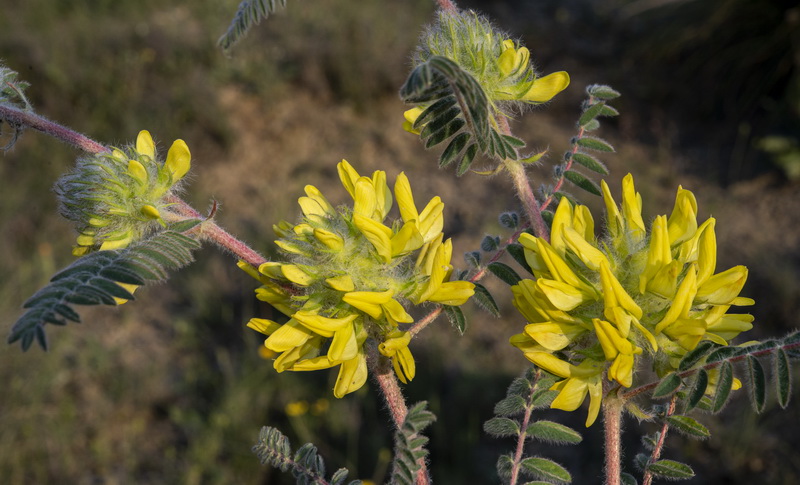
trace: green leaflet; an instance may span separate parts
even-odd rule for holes
[[[259,23],[277,10],[278,4],[282,7],[286,7],[286,0],[244,0],[239,5],[236,13],[230,25],[227,30],[218,41],[218,45],[226,52],[230,50],[251,28]]]
[[[193,261],[193,251],[199,249],[200,243],[189,237],[173,231],[164,231],[124,249],[91,253],[77,260],[72,264],[52,277],[50,283],[27,300],[24,306],[27,310],[14,325],[8,339],[8,343],[20,342],[24,351],[36,340],[43,349],[47,348],[44,324],[66,325],[69,321],[80,322],[80,316],[71,305],[117,305],[115,298],[132,301],[135,297],[122,284],[141,286],[147,283],[166,279],[171,271],[187,265]]]

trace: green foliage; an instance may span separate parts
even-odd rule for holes
[[[390,483],[398,485],[413,485],[417,474],[428,453],[425,447],[429,439],[421,434],[423,430],[436,420],[435,415],[427,410],[427,402],[420,402],[409,408],[408,413],[403,424],[395,433],[395,452]]]
[[[514,269],[504,263],[496,261],[491,263],[487,267],[488,270],[502,281],[511,286],[518,284],[521,278]]]
[[[524,375],[515,379],[509,387],[506,397],[497,403],[494,410],[495,416],[484,423],[484,431],[495,437],[515,437],[520,445],[529,440],[535,440],[550,444],[576,444],[582,441],[580,433],[564,425],[547,420],[530,421],[533,411],[548,407],[558,392],[549,390],[555,380],[542,371],[530,367]],[[520,474],[537,479],[547,480],[542,483],[571,483],[571,475],[564,467],[547,458],[522,456],[518,458],[503,454],[497,461],[497,473],[506,483],[511,476]]]
[[[672,460],[660,460],[647,466],[647,471],[658,477],[667,479],[676,480],[689,479],[694,477],[694,471],[688,465]]]
[[[121,284],[138,286],[167,279],[169,271],[185,266],[193,261],[192,253],[200,247],[200,243],[178,232],[168,230],[121,250],[95,252],[81,258],[52,277],[50,284],[33,295],[23,306],[28,310],[15,322],[7,343],[20,342],[23,350],[27,350],[35,339],[44,350],[47,346],[44,324],[65,325],[70,321],[80,322],[80,316],[71,305],[117,305],[117,299],[134,300],[133,295]]]
[[[411,72],[400,90],[400,96],[403,102],[425,106],[424,110],[414,122],[413,127],[421,130],[420,135],[427,149],[450,140],[439,159],[439,166],[444,167],[456,162],[458,176],[468,172],[478,153],[490,157],[497,157],[501,160],[518,158],[516,148],[525,145],[521,140],[499,133],[493,123],[487,94],[475,78],[450,59],[439,56],[434,56],[420,64]]]
[[[546,210],[550,202],[565,197],[573,198],[561,189],[566,180],[576,187],[597,196],[601,194],[600,188],[597,183],[584,174],[576,170],[577,164],[599,175],[605,175],[609,173],[607,168],[592,152],[610,153],[615,151],[612,145],[606,141],[594,136],[587,135],[588,132],[597,130],[600,126],[599,118],[619,115],[616,110],[607,105],[607,101],[615,99],[620,94],[608,86],[602,85],[591,85],[586,88],[588,98],[583,102],[582,111],[577,123],[578,132],[571,142],[571,147],[564,155],[564,162],[554,167],[555,181],[552,187],[542,185],[539,190],[545,200],[541,207]],[[545,210],[543,217],[551,212]]]
[[[240,4],[234,17],[228,29],[218,41],[218,45],[226,52],[230,50],[240,39],[244,37],[251,28],[274,13],[278,7],[278,3],[282,7],[286,7],[286,0],[244,0]]]
[[[4,104],[14,107],[27,110],[31,110],[32,108],[23,91],[30,85],[26,82],[17,80],[17,72],[10,69],[0,62],[0,105]],[[3,123],[7,124],[11,131],[10,139],[4,146],[0,146],[0,151],[5,151],[9,150],[14,146],[22,131],[23,127],[16,123],[0,116],[0,136],[3,136]]]
[[[457,329],[460,335],[464,334],[466,330],[467,322],[466,318],[463,312],[460,307],[456,306],[448,305],[443,305],[442,307],[451,324]]]
[[[681,378],[676,373],[671,373],[660,381],[658,385],[653,392],[652,399],[657,399],[669,396],[677,390],[682,384]]]
[[[494,317],[498,319],[501,315],[497,304],[494,298],[485,286],[479,283],[475,283],[475,292],[472,301],[482,309]]]
[[[326,472],[323,458],[318,454],[317,449],[313,444],[307,443],[300,447],[292,457],[290,440],[278,430],[274,428],[264,426],[260,431],[257,444],[252,449],[258,456],[262,464],[268,464],[277,468],[284,472],[290,470],[295,478],[298,485],[342,485],[350,472],[343,468],[336,471],[329,481],[325,479]],[[348,485],[358,485],[363,483],[359,480],[353,480]]]

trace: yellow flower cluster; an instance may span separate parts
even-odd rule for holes
[[[515,104],[520,105],[540,104],[547,102],[567,87],[570,81],[568,73],[561,71],[540,77],[536,73],[530,60],[530,51],[494,29],[490,22],[471,11],[440,12],[439,21],[423,38],[414,63],[421,63],[433,56],[442,56],[452,60],[473,77],[483,89],[493,108],[499,111],[498,102],[506,109]],[[418,106],[405,112],[404,130],[416,134],[421,133],[412,126],[426,106]]]
[[[387,184],[385,171],[375,171],[371,177],[361,175],[344,159],[338,166],[339,179],[354,201],[352,207],[334,208],[316,187],[308,185],[299,201],[304,217],[301,223],[294,225],[284,221],[273,227],[280,238],[276,242],[287,257],[288,262],[266,262],[256,269],[242,262],[239,266],[264,284],[256,292],[258,298],[269,303],[290,318],[283,325],[268,319],[252,318],[248,326],[268,336],[263,345],[276,354],[274,365],[277,372],[318,370],[340,366],[333,395],[341,397],[360,388],[366,381],[367,369],[364,345],[369,338],[376,342],[378,351],[391,360],[398,378],[405,383],[413,379],[416,371],[414,359],[408,347],[412,335],[400,327],[414,321],[402,304],[432,302],[447,305],[462,305],[473,293],[474,284],[464,281],[450,281],[452,248],[451,240],[443,240],[443,202],[434,196],[420,213],[415,204],[408,179],[403,173],[398,175],[394,188],[394,198]],[[393,199],[397,201],[401,218],[388,225],[384,222],[393,204]]]
[[[158,160],[154,143],[149,131],[142,130],[138,135],[135,147],[115,148],[109,153],[101,153],[79,160],[75,170],[60,179],[55,189],[59,196],[61,214],[78,224],[79,235],[73,253],[79,256],[95,250],[108,250],[124,248],[153,228],[153,223],[164,224],[162,216],[168,205],[164,200],[165,196],[175,190],[176,184],[189,172],[191,155],[184,140],[176,140],[168,151],[166,161]]]
[[[692,192],[679,187],[672,214],[655,217],[648,234],[641,212],[641,195],[635,191],[632,175],[628,174],[623,180],[622,205],[618,207],[604,181],[601,186],[607,213],[605,238],[598,240],[594,234],[594,221],[588,208],[581,205],[574,206],[563,197],[554,215],[550,242],[524,233],[520,238],[526,259],[536,279],[522,281],[512,288],[515,306],[529,322],[523,333],[511,337],[511,343],[523,351],[527,358],[542,369],[562,378],[553,388],[559,392],[551,407],[569,411],[576,410],[590,396],[589,414],[585,425],[590,426],[598,415],[603,394],[603,374],[623,387],[632,386],[638,356],[651,356],[655,371],[661,376],[676,368],[682,356],[704,339],[724,345],[741,332],[752,328],[752,315],[727,314],[731,306],[753,305],[753,300],[738,296],[747,278],[747,268],[737,266],[716,274],[716,253],[715,220],[711,217],[698,226],[696,200]]]

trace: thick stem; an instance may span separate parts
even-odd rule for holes
[[[527,399],[527,405],[525,409],[523,420],[520,426],[521,431],[518,437],[517,447],[516,447],[509,485],[516,485],[520,475],[520,466],[524,450],[524,447],[527,436],[526,430],[527,430],[534,408],[532,401],[534,395],[538,390],[535,384],[531,389]],[[541,376],[541,371],[536,371],[536,381],[538,382]]]
[[[669,427],[668,421],[665,419],[660,432],[658,440],[655,447],[653,449],[649,462],[652,463],[657,462],[663,450],[666,437]],[[677,395],[673,395],[672,399],[671,399],[667,410],[666,417],[673,415],[675,411],[677,399]],[[651,485],[653,480],[653,474],[648,470],[646,470],[643,476],[643,485]]]
[[[176,196],[168,196],[167,199],[172,205],[170,209],[186,218],[205,219],[200,225],[200,229],[198,233],[198,237],[203,240],[207,240],[212,242],[222,249],[226,250],[234,255],[238,258],[257,268],[267,260],[266,258],[222,228],[212,219],[208,219],[180,198]]]
[[[603,413],[605,448],[605,465],[606,485],[621,485],[621,457],[622,407],[623,401],[613,396],[608,396],[603,401]]]
[[[4,120],[13,125],[29,127],[35,129],[82,150],[94,154],[110,151],[107,147],[85,136],[59,124],[46,119],[32,112],[26,111],[0,104],[0,120]]]
[[[521,201],[527,217],[536,236],[541,238],[549,242],[549,230],[544,220],[541,215],[541,211],[530,184],[529,180],[521,163],[515,160],[506,160],[506,167],[511,175],[514,183],[517,194]]]
[[[506,159],[503,163],[510,174],[514,183],[516,192],[521,201],[529,222],[536,236],[540,237],[549,242],[549,230],[541,214],[542,209],[537,201],[524,168],[523,164],[516,160]],[[512,134],[506,116],[499,116],[496,118],[497,124],[503,134],[511,136]]]
[[[405,421],[408,411],[406,403],[396,377],[390,364],[389,360],[380,355],[375,344],[366,345],[367,362],[370,374],[374,377],[384,398],[393,420],[396,430],[400,429]],[[418,463],[421,467],[417,474],[415,485],[430,485],[430,480],[428,473],[427,466],[423,457]]]

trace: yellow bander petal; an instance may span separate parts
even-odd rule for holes
[[[564,71],[559,71],[537,79],[521,99],[525,101],[537,103],[543,103],[548,101],[556,95],[568,87],[570,80],[568,73]]]
[[[150,134],[147,130],[143,130],[138,133],[136,144],[136,152],[141,155],[149,157],[151,160],[155,160],[155,145],[152,138]]]
[[[172,182],[177,181],[184,177],[187,172],[189,171],[191,162],[191,155],[187,145],[183,140],[179,139],[174,141],[168,152],[165,164],[172,174]]]

